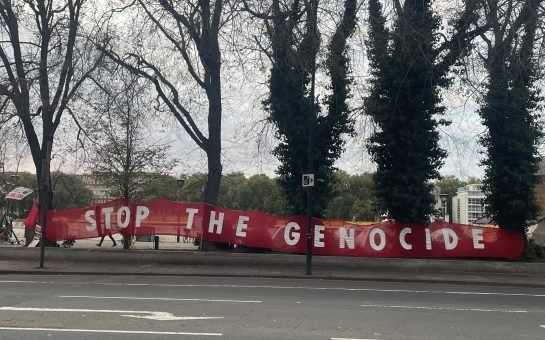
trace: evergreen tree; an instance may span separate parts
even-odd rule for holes
[[[537,12],[543,0],[527,0],[519,8],[515,2],[509,1],[518,10],[511,12],[511,17],[501,18],[490,16],[488,20],[493,32],[493,41],[488,40],[488,53],[485,62],[488,73],[487,92],[480,113],[487,131],[481,141],[486,150],[484,187],[487,196],[488,212],[502,228],[526,233],[526,221],[536,217],[538,213],[538,207],[535,199],[534,188],[538,181],[537,172],[539,160],[537,148],[542,136],[541,126],[538,121],[539,116],[536,112],[541,98],[535,84],[539,76],[534,51],[537,36],[536,31],[539,21],[543,19],[543,12]],[[497,2],[489,1],[489,10],[499,10]]]
[[[280,1],[274,0],[272,7],[272,22],[268,25],[272,47],[271,58],[273,62],[269,81],[270,93],[265,105],[270,114],[270,120],[277,128],[276,136],[281,141],[273,154],[282,162],[277,171],[279,183],[294,214],[306,212],[306,198],[301,186],[302,175],[310,170],[315,174],[316,185],[313,189],[313,215],[322,215],[332,194],[333,165],[342,152],[343,147],[342,134],[353,133],[353,122],[349,117],[348,106],[346,102],[350,95],[349,86],[351,81],[348,75],[347,40],[355,29],[357,8],[355,0],[345,0],[343,17],[338,25],[328,48],[327,71],[331,79],[331,94],[326,98],[327,114],[323,114],[313,95],[313,77],[316,70],[317,53],[320,43],[320,35],[317,29],[317,0],[305,2],[293,1],[287,6],[280,6]],[[309,137],[311,141],[311,160],[309,165]],[[290,8],[287,13],[280,8]]]
[[[429,221],[429,216],[433,211],[432,180],[440,177],[438,171],[446,154],[439,146],[438,126],[447,122],[438,118],[445,112],[441,104],[440,89],[449,85],[448,71],[458,58],[466,52],[471,38],[480,33],[482,28],[467,31],[474,19],[476,1],[467,0],[465,7],[453,24],[453,33],[450,41],[439,42],[440,17],[432,11],[431,1],[405,1],[402,6],[397,0],[393,30],[388,30],[379,0],[370,0],[369,5],[370,36],[369,41],[369,57],[372,73],[370,94],[365,101],[366,110],[376,123],[376,130],[369,140],[368,148],[378,168],[375,177],[376,191],[380,205],[393,219],[404,222],[425,223]]]

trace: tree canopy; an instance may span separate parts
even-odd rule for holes
[[[372,117],[376,127],[368,142],[369,151],[378,168],[375,177],[377,195],[380,206],[394,219],[405,222],[426,223],[433,211],[432,180],[440,178],[439,170],[447,153],[439,145],[439,127],[448,123],[440,118],[445,112],[439,91],[449,85],[449,69],[466,52],[472,38],[483,29],[469,30],[476,17],[477,1],[468,0],[454,21],[452,36],[441,42],[440,25],[441,18],[432,7],[432,1],[395,1],[395,11],[393,17],[393,27],[389,29],[380,0],[369,0],[369,57],[372,78],[369,96],[365,100],[366,113]]]

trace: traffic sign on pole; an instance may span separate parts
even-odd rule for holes
[[[302,186],[305,187],[313,187],[314,185],[314,174],[303,174],[302,177]]]

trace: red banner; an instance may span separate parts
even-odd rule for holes
[[[297,253],[306,253],[307,216],[281,217],[257,211],[237,211],[199,203],[182,203],[159,199],[143,203],[128,203],[121,199],[88,208],[49,211],[46,236],[51,241],[83,239],[118,233],[137,236],[142,235],[176,235],[212,241]],[[524,243],[522,235],[501,229],[437,222],[425,225],[389,221],[368,225],[362,225],[336,220],[313,219],[313,254],[345,256],[394,257],[428,258],[433,257],[482,257],[515,258],[522,254]]]

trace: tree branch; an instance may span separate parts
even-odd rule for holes
[[[97,48],[103,52],[109,58],[115,62],[134,74],[139,75],[147,79],[153,83],[159,95],[163,101],[169,108],[172,113],[180,123],[184,129],[200,148],[204,148],[207,140],[197,127],[189,113],[179,102],[178,97],[178,93],[172,84],[165,79],[159,71],[148,62],[143,62],[143,59],[139,56],[131,55],[136,58],[138,63],[143,63],[154,71],[155,76],[149,74],[130,64],[123,60],[113,53],[98,45]],[[157,77],[173,92],[174,98],[172,101],[163,90]],[[179,111],[182,111],[183,117],[181,116]]]
[[[160,30],[163,34],[176,48],[180,53],[185,61],[189,72],[194,79],[200,86],[206,90],[208,86],[198,75],[195,70],[192,63],[186,50],[186,46],[183,35],[183,31],[179,30],[180,36],[182,40],[181,44],[177,41],[169,34],[165,28],[159,21],[147,8],[143,3],[142,7],[148,16],[153,22]]]

